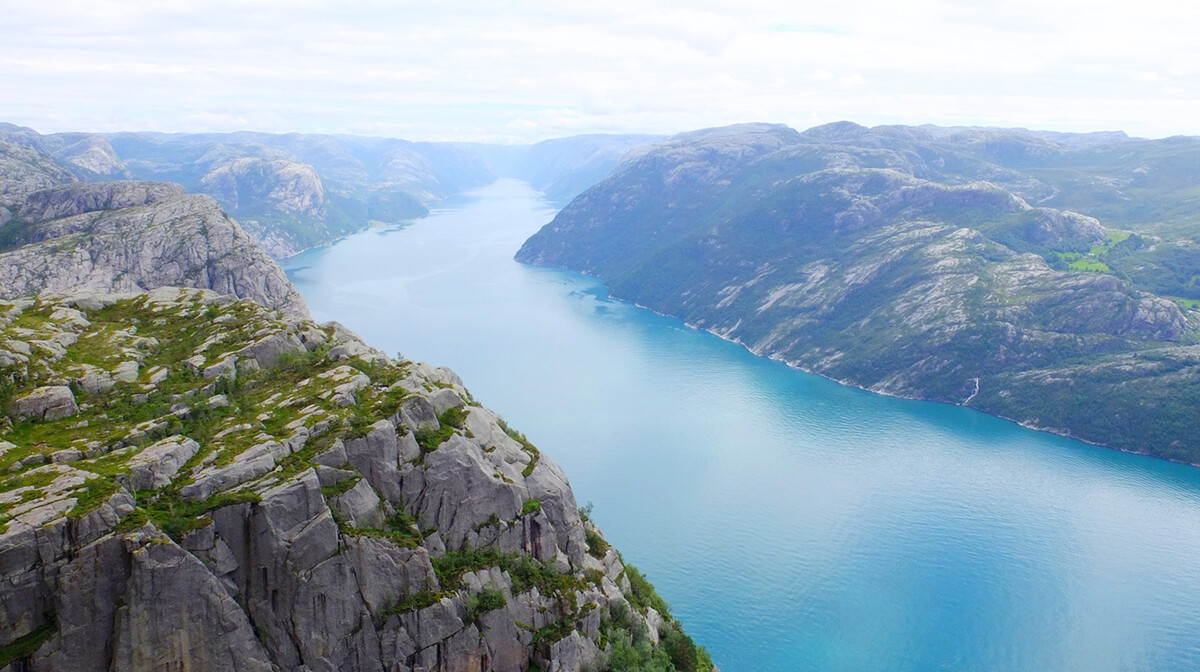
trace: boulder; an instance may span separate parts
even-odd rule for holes
[[[48,386],[35,389],[32,393],[14,401],[12,407],[13,414],[30,418],[42,419],[49,421],[76,415],[80,412],[71,389],[66,386]]]
[[[200,448],[199,444],[190,438],[175,435],[157,442],[145,448],[129,461],[130,474],[129,487],[134,491],[159,489],[171,483],[172,478],[187,461],[197,454]]]

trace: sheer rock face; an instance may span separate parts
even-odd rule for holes
[[[563,471],[492,412],[476,405],[458,377],[446,369],[390,359],[338,324],[319,325],[207,290],[161,288],[149,294],[48,296],[0,305],[0,373],[19,399],[55,380],[81,390],[77,416],[14,424],[0,415],[0,647],[32,640],[34,653],[2,671],[146,670],[271,671],[463,670],[523,672],[531,666],[568,672],[597,668],[613,638],[639,631],[655,643],[660,629],[678,627],[635,597],[618,554],[581,515]],[[83,380],[122,370],[137,374],[119,385],[82,387]],[[40,352],[28,343],[62,343],[61,352]],[[228,364],[213,378],[202,373],[220,362]]]
[[[1049,139],[1009,132],[942,141],[925,129],[834,124],[798,134],[781,126],[745,125],[683,134],[630,157],[610,178],[579,196],[519,250],[518,261],[569,268],[603,278],[613,293],[745,345],[752,351],[846,383],[887,394],[965,404],[1028,424],[1127,450],[1200,463],[1194,438],[1200,427],[1193,346],[1200,341],[1200,312],[1172,296],[1191,296],[1200,253],[1191,242],[1157,247],[1144,238],[1107,230],[1097,219],[1069,210],[1032,206],[1026,195],[1046,201],[1042,188],[1026,184],[1020,161],[1042,163],[1050,146],[1057,162],[1079,157]],[[1014,168],[979,158],[997,137],[1012,139],[1022,151],[998,151]],[[1147,291],[1168,282],[1176,268],[1187,269],[1173,290]],[[1129,152],[1150,151],[1132,142]]]
[[[307,315],[307,307],[281,270],[210,197],[183,193],[182,188],[168,183],[116,182],[70,184],[28,194],[14,219],[4,226],[10,246],[0,254],[0,297],[32,296],[42,291],[136,292],[163,286],[182,286],[212,289],[223,294],[256,300],[265,306],[297,315]]]

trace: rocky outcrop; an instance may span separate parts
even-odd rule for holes
[[[58,164],[50,157],[32,148],[13,143],[0,141],[0,227],[15,215],[15,210],[30,193],[75,181],[71,173]]]
[[[43,291],[137,292],[162,286],[186,286],[211,289],[223,294],[256,300],[264,305],[297,315],[307,315],[306,305],[281,270],[210,197],[185,194],[177,184],[130,182],[68,184],[26,195],[15,219],[1,228],[7,246],[0,249],[0,297],[31,296]]]
[[[1196,401],[1192,368],[1185,357],[1165,356],[1167,349],[1190,346],[1200,340],[1200,314],[1180,297],[1192,295],[1200,254],[1190,243],[1165,244],[1152,252],[1142,237],[1106,230],[1097,219],[1076,212],[1037,206],[1003,185],[971,178],[994,174],[1011,185],[1021,181],[1017,169],[983,162],[981,155],[1006,157],[1017,164],[1045,162],[1053,140],[1001,133],[1029,141],[986,153],[968,137],[957,146],[922,129],[834,124],[799,134],[780,126],[746,125],[684,134],[627,159],[616,175],[577,198],[520,249],[517,260],[569,268],[602,277],[615,294],[741,343],[754,352],[853,385],[888,394],[969,405],[1029,424],[1123,449],[1200,463],[1193,437],[1200,422],[1187,408]],[[1106,418],[1128,416],[1129,400],[1117,371],[1132,357],[1162,388],[1144,408],[1149,422],[1112,424]],[[1062,399],[1052,372],[1060,372],[1076,396],[1062,413],[1046,413],[1047,398]],[[1105,373],[1090,378],[1081,363]]]
[[[138,206],[148,206],[171,197],[181,196],[186,193],[182,186],[167,182],[110,182],[106,183],[77,183],[31,193],[25,199],[17,213],[21,222],[32,224],[98,211],[115,210]],[[17,239],[12,242],[37,242]]]
[[[0,420],[0,670],[246,670],[251,671],[464,670],[522,672],[532,668],[565,672],[598,669],[617,648],[625,660],[687,661],[688,671],[710,665],[640,577],[632,584],[620,556],[580,512],[563,471],[493,412],[477,405],[456,375],[446,369],[389,359],[337,324],[318,325],[206,290],[165,288],[134,296],[86,295],[0,303],[0,350],[11,363],[0,368],[0,392],[26,400],[57,380],[80,390],[76,416]],[[115,380],[120,369],[137,375],[111,386],[82,386],[100,372]],[[40,354],[18,343],[65,343],[60,352]],[[655,654],[655,644],[668,635],[674,645]],[[213,377],[202,374],[220,362],[228,365]]]
[[[17,398],[12,404],[12,414],[20,417],[50,420],[55,420],[76,415],[80,411],[70,388],[65,385],[38,387],[27,395]]]

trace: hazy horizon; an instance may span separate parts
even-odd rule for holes
[[[1016,0],[982,8],[965,8],[948,0],[919,0],[901,5],[862,0],[817,8],[717,1],[656,3],[652,9],[622,1],[581,8],[518,0],[499,7],[460,3],[362,2],[351,8],[323,1],[242,3],[226,1],[166,3],[69,1],[57,3],[6,3],[7,40],[0,47],[0,119],[40,131],[283,132],[348,134],[436,141],[523,143],[590,133],[672,134],[701,128],[756,121],[783,123],[799,130],[844,119],[870,127],[882,124],[1001,127],[1069,132],[1122,131],[1141,138],[1200,134],[1200,51],[1192,34],[1200,8],[1154,1],[1139,3]]]
[[[531,145],[539,142],[592,135],[599,136],[656,136],[667,138],[677,135],[719,127],[708,127],[680,130],[673,133],[611,132],[592,132],[557,136],[524,141],[423,140],[415,138],[391,135],[346,133],[329,133],[241,128],[224,131],[153,131],[134,129],[115,130],[69,129],[48,131],[22,124],[16,124],[44,135],[59,133],[96,133],[105,135],[124,133],[153,133],[165,135],[234,135],[240,133],[282,135],[322,135],[400,140],[416,142],[440,142],[470,144],[483,144],[518,147]],[[1091,131],[1061,131],[1054,129],[1007,126],[912,124],[879,124],[871,126],[859,124],[870,128],[882,126],[906,126],[915,128],[930,126],[944,129],[953,128],[971,128],[981,130],[1003,130],[1076,134],[1125,132],[1121,128]],[[1195,137],[1200,138],[1200,134],[1194,135],[1177,134],[1160,138],[1149,138],[1126,133],[1131,139],[1161,139],[1167,137]],[[725,126],[760,123],[778,124],[783,122],[767,122],[746,121],[732,123]],[[842,122],[858,123],[848,119],[842,119],[816,125],[820,126]],[[798,127],[787,125],[797,131],[802,132],[816,127]],[[0,123],[15,123],[1,118]]]

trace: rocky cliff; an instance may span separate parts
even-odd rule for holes
[[[63,175],[44,170],[35,153],[17,162],[26,169],[5,174],[10,186],[6,220],[0,223],[0,298],[30,297],[44,290],[59,291],[84,290],[108,292],[139,291],[169,285],[206,288],[237,297],[248,298],[295,315],[307,315],[307,306],[275,262],[208,196],[187,194],[179,184],[127,181],[100,183],[67,182],[44,189],[46,182],[63,181]]]
[[[335,323],[320,325],[205,290],[163,288],[140,295],[70,295],[0,303],[0,634],[0,670],[329,670],[708,670],[708,658],[681,630],[644,578],[623,560],[579,510],[562,470],[493,412],[479,406],[451,371],[387,358]]]
[[[1199,254],[1187,240],[1168,241],[1105,228],[1099,220],[1073,211],[1034,206],[1012,189],[978,178],[986,176],[1033,191],[1040,181],[1017,169],[1022,162],[1044,165],[1054,156],[1095,151],[1087,142],[1074,150],[1027,132],[935,134],[928,130],[836,124],[800,133],[782,126],[747,125],[683,134],[629,158],[610,179],[582,194],[521,248],[517,260],[567,267],[602,277],[616,294],[742,343],[753,351],[835,379],[882,393],[969,405],[1028,424],[1119,448],[1198,463],[1200,420],[1190,409],[1200,402],[1200,316],[1189,298]],[[1170,296],[1157,295],[1157,282],[1171,285]],[[1154,256],[1172,248],[1170,264]]]

